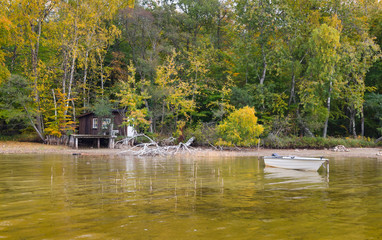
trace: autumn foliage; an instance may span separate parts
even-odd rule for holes
[[[259,136],[264,130],[263,126],[257,123],[257,118],[255,115],[255,109],[247,106],[237,110],[230,114],[227,119],[222,122],[218,127],[218,132],[221,136],[216,145],[235,146],[243,146],[247,147],[256,145],[259,141]]]
[[[7,0],[0,3],[0,134],[16,134],[26,130],[35,131],[43,142],[47,135],[62,136],[75,131],[79,115],[97,109],[117,109],[124,113],[124,125],[133,125],[140,131],[167,138],[171,136],[181,140],[193,129],[207,129],[208,134],[200,135],[207,146],[216,143],[217,134],[221,134],[218,144],[248,146],[255,145],[263,128],[257,124],[257,117],[264,127],[263,137],[306,136],[310,137],[351,136],[379,137],[382,132],[382,80],[382,27],[382,1],[339,1],[283,0],[275,1],[253,0],[179,0],[175,1],[97,0],[56,1],[46,0]]]

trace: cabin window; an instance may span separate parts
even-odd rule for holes
[[[111,123],[111,119],[109,118],[104,118],[102,121],[102,129],[108,129],[108,128]]]
[[[94,129],[98,129],[98,118],[93,118],[93,122],[92,127]]]

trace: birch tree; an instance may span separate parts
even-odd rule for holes
[[[195,108],[195,102],[191,99],[190,99],[192,95],[191,86],[188,82],[180,78],[179,71],[181,71],[181,66],[177,65],[175,61],[177,54],[175,51],[173,54],[167,57],[166,61],[162,65],[158,66],[157,71],[157,76],[155,80],[158,90],[162,92],[161,102],[162,104],[161,125],[162,131],[166,122],[164,121],[169,120],[173,121],[174,125],[173,130],[178,132],[185,126],[186,122],[190,117],[191,112],[193,112]]]
[[[338,67],[337,65],[340,59],[340,55],[338,53],[338,49],[340,46],[340,32],[334,28],[322,23],[320,27],[313,30],[311,38],[309,42],[312,56],[309,62],[307,71],[309,84],[305,89],[302,89],[302,100],[303,104],[309,103],[320,106],[322,99],[326,102],[326,108],[323,132],[324,139],[327,135],[328,122],[330,114],[331,104],[333,93],[339,92],[341,87],[341,77],[338,73]]]

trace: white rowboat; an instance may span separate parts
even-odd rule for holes
[[[279,156],[278,154],[274,154],[271,156],[265,156],[264,158],[264,162],[266,166],[297,170],[312,171],[318,171],[318,170],[323,164],[328,165],[328,159],[322,157],[318,158],[305,157],[289,156]],[[328,167],[327,165],[327,169],[328,171]]]

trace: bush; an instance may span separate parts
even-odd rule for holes
[[[188,139],[195,136],[195,140],[193,145],[200,146],[209,146],[217,141],[218,137],[217,135],[217,131],[214,123],[203,123],[199,122],[197,125],[191,128],[187,128],[185,131],[185,139]]]
[[[355,139],[351,138],[335,138],[331,137],[327,138],[317,137],[316,138],[310,137],[298,137],[294,136],[290,137],[285,137],[281,138],[271,134],[264,138],[262,142],[262,146],[266,148],[275,148],[279,149],[288,148],[298,148],[315,149],[332,148],[339,145],[343,145],[346,147],[376,147],[379,145],[375,143],[374,144],[374,140],[369,138],[359,138]]]
[[[264,130],[263,126],[257,123],[257,119],[254,108],[249,107],[247,106],[231,113],[226,120],[223,121],[217,128],[218,133],[221,138],[216,142],[216,145],[223,146],[242,146],[247,147],[256,145],[259,141],[258,137]]]

